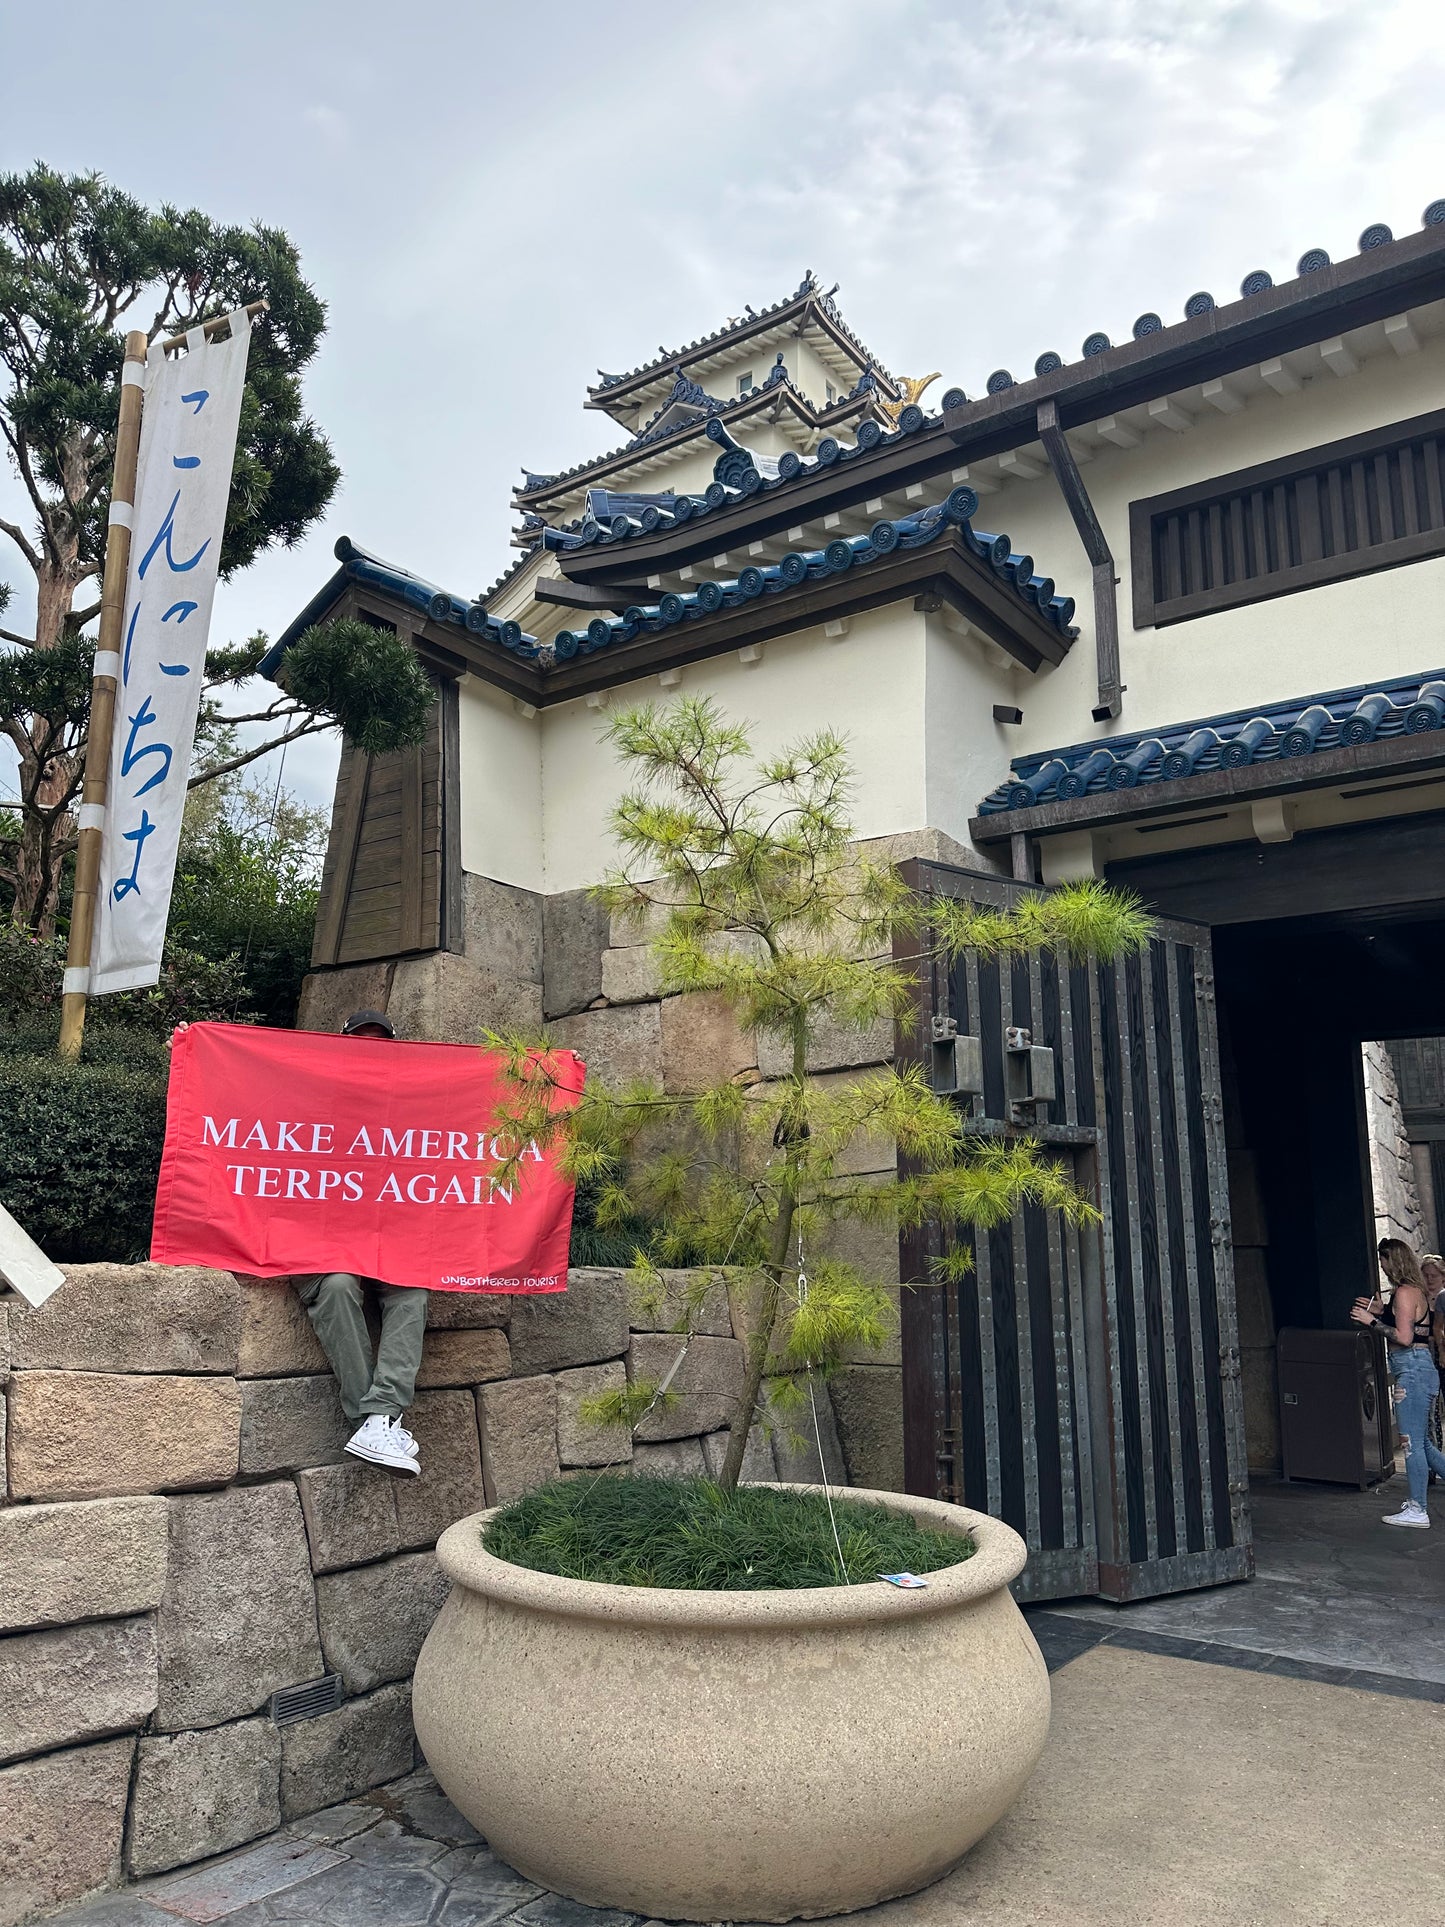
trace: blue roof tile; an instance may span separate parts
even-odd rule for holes
[[[437,624],[452,623],[546,671],[564,661],[739,606],[760,597],[788,594],[810,581],[868,566],[895,550],[921,549],[957,528],[975,555],[1062,634],[1070,636],[1074,599],[1057,594],[1053,579],[1033,574],[1032,559],[1012,553],[1009,537],[974,530],[971,519],[979,504],[974,490],[960,485],[942,500],[907,516],[878,522],[867,534],[837,538],[822,549],[791,551],[776,564],[745,567],[734,580],[702,582],[694,592],[662,594],[656,602],[627,608],[621,617],[597,616],[581,629],[562,628],[550,642],[540,643],[516,624],[489,616],[482,602],[463,599],[360,549],[344,536],[335,545],[341,569],[268,651],[259,668],[272,679],[287,651],[310,624],[323,619],[348,581],[369,584],[412,605]],[[599,507],[620,507],[610,522],[614,540],[662,512],[653,500],[633,515],[638,500],[595,490]]]
[[[880,521],[867,534],[835,539],[822,549],[791,551],[774,564],[746,567],[735,580],[705,582],[694,592],[663,594],[656,604],[629,607],[620,618],[597,616],[582,630],[561,630],[551,644],[559,660],[589,653],[762,597],[785,593],[807,582],[868,565],[894,550],[922,548],[954,527],[961,529],[973,552],[1062,633],[1068,634],[1074,611],[1074,599],[1057,594],[1051,578],[1034,575],[1031,559],[1013,554],[1008,537],[974,530],[971,519],[978,506],[975,491],[960,485],[943,500],[905,517]],[[643,519],[624,513],[615,517],[609,526],[584,524],[583,541],[623,541],[643,527]],[[663,515],[654,502],[643,515]],[[740,451],[727,450],[718,465]],[[763,486],[760,476],[751,487]]]
[[[1410,677],[1309,696],[1166,727],[1141,736],[1113,736],[1104,740],[1014,758],[1011,778],[984,798],[978,809],[981,816],[1075,799],[1088,794],[1174,781],[1215,769],[1306,757],[1315,752],[1445,728],[1445,669]]]

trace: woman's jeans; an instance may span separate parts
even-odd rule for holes
[[[1441,1389],[1440,1375],[1426,1346],[1416,1345],[1410,1348],[1390,1347],[1389,1364],[1396,1388],[1396,1414],[1406,1456],[1406,1471],[1410,1500],[1424,1509],[1430,1470],[1445,1478],[1445,1456],[1427,1439],[1430,1405]]]

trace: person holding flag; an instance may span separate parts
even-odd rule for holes
[[[395,1285],[340,1270],[296,1278],[295,1287],[337,1380],[343,1411],[356,1428],[345,1446],[346,1453],[404,1476],[420,1474],[419,1450],[416,1440],[401,1422],[413,1399],[426,1330],[428,1292],[424,1287]],[[395,1040],[397,1032],[381,1011],[364,1008],[349,1015],[339,1033],[346,1038]],[[370,1283],[379,1303],[380,1337],[374,1354],[365,1312],[365,1288]],[[172,1042],[190,1027],[182,1022],[173,1034]]]

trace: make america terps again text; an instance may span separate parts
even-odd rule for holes
[[[201,1125],[201,1147],[255,1153],[255,1161],[225,1163],[234,1194],[243,1197],[351,1202],[388,1200],[426,1205],[511,1204],[516,1183],[501,1184],[494,1175],[497,1167],[517,1155],[514,1148],[486,1132],[361,1126],[344,1146],[336,1141],[336,1127],[329,1123],[251,1120],[248,1125],[234,1117],[220,1121],[206,1114]],[[521,1163],[543,1160],[534,1141],[520,1150]],[[263,1161],[263,1157],[307,1159],[301,1164]]]

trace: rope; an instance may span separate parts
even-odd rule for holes
[[[276,824],[289,739],[283,739],[281,749],[266,836],[268,855],[274,847]],[[241,997],[245,989],[244,974],[249,962],[257,917],[257,911],[254,905],[241,958],[242,979],[237,986],[232,1009],[232,1020],[237,1017]]]
[[[809,1398],[814,1427],[820,1473],[838,1560],[838,1567],[845,1586],[851,1586],[852,1582],[847,1570],[836,1522],[831,1487],[822,1445],[820,1424],[818,1416],[813,1372],[810,1360],[808,1376]],[[807,1281],[804,1269],[802,1239],[800,1230],[797,1236],[797,1298],[800,1309],[805,1301],[807,1292]]]

